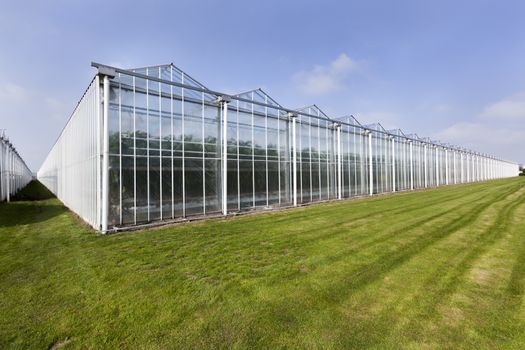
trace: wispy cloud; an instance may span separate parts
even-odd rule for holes
[[[509,128],[507,126],[481,122],[479,121],[474,121],[470,122],[461,122],[454,124],[438,133],[440,139],[449,141],[456,140],[467,144],[468,145],[483,145],[485,149],[502,148],[500,147],[514,146],[520,143],[520,140],[525,139],[525,130]],[[490,148],[486,146],[491,145]]]
[[[310,95],[320,95],[336,91],[342,89],[345,85],[347,79],[350,74],[359,70],[361,64],[344,53],[342,53],[334,60],[327,65],[316,65],[313,69],[296,73],[293,78],[301,92]]]
[[[485,119],[500,120],[505,120],[516,121],[518,120],[525,121],[525,91],[522,91],[487,106],[480,115],[480,117]]]
[[[18,100],[26,97],[28,93],[27,92],[25,88],[16,84],[10,83],[5,83],[1,85],[0,86],[0,100],[5,101],[14,100]]]
[[[453,124],[433,135],[435,138],[489,153],[496,156],[505,154],[513,158],[512,160],[520,162],[525,162],[525,156],[522,151],[517,145],[521,144],[525,138],[525,92],[519,92],[501,100],[491,103],[484,107],[480,113],[470,121],[464,121]]]

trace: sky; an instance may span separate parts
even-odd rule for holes
[[[260,87],[282,105],[292,109],[315,103],[332,118],[352,114],[363,124],[379,122],[387,129],[401,128],[405,132],[453,144],[525,164],[525,1],[373,1],[195,1],[80,1],[74,0],[20,1],[0,0],[0,129],[4,129],[31,169],[38,170],[96,71],[91,66],[92,61],[128,68],[167,63],[171,62],[213,90],[232,94]]]

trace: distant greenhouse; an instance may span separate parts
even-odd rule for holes
[[[362,125],[352,115],[331,119],[316,105],[295,109],[283,107],[261,89],[230,95],[209,89],[172,64],[127,70],[94,63],[98,71],[46,159],[38,173],[38,178],[70,208],[96,229],[105,232],[143,224],[182,220],[198,216],[227,215],[248,210],[296,206],[308,203],[509,177],[518,176],[518,165],[495,157],[394,130],[385,130],[380,124]]]
[[[5,134],[5,131],[0,131],[0,201],[10,201],[11,197],[19,190],[29,183],[32,179],[32,173]]]

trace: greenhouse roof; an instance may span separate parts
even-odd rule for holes
[[[172,63],[160,65],[142,67],[129,69],[130,71],[150,76],[159,78],[170,81],[177,82],[187,85],[192,86],[203,89],[209,90],[207,87],[176,66]]]
[[[239,97],[250,100],[250,99],[254,101],[255,102],[263,103],[278,108],[283,108],[282,105],[277,102],[264,91],[260,88],[256,88],[258,89],[255,89],[244,92],[234,95],[235,97]]]
[[[296,109],[296,111],[301,112],[307,113],[307,114],[320,117],[327,120],[332,120],[328,115],[321,110],[316,104],[312,104],[312,105],[307,106]]]
[[[407,136],[401,129],[397,128],[397,129],[388,130],[389,133],[393,135],[405,137],[407,137]]]
[[[363,125],[352,115],[347,115],[349,116],[344,116],[336,118],[336,120],[341,121],[348,124],[356,126],[363,127]]]
[[[377,123],[376,123],[365,125],[365,127],[372,130],[379,131],[384,133],[389,134],[389,130],[388,132],[379,122]]]

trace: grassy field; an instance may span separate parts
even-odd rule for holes
[[[44,349],[53,347],[68,348],[380,348],[496,348],[525,349],[525,177],[350,201],[329,203],[297,209],[167,227],[160,229],[108,236],[97,235],[85,227],[55,199],[0,204],[0,348]]]

